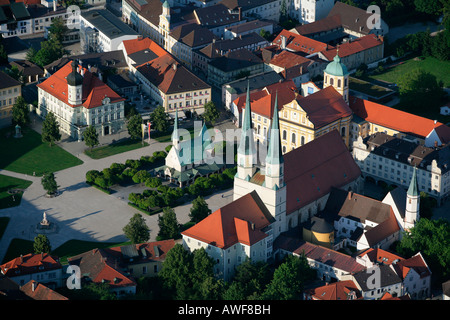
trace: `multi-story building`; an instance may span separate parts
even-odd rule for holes
[[[80,28],[80,37],[81,49],[83,53],[98,52],[104,52],[117,50],[120,44],[125,40],[135,39],[139,37],[139,34],[107,10],[92,10],[81,13]]]
[[[21,286],[24,285],[30,281],[34,280],[47,286],[53,289],[61,287],[63,283],[62,274],[62,266],[57,258],[46,253],[33,254],[29,254],[23,255],[5,263],[0,266],[1,273],[14,281]]]
[[[12,108],[18,97],[22,96],[21,87],[21,82],[15,79],[3,72],[0,72],[0,126],[6,126],[11,124],[12,114]]]
[[[294,0],[286,2],[291,5],[289,7],[289,16],[294,18],[302,24],[306,24],[315,22],[322,19],[326,17],[332,9],[334,5],[335,1],[333,0]]]
[[[370,177],[376,181],[385,181],[386,183],[404,187],[408,186],[414,174],[414,168],[417,168],[417,180],[419,192],[425,192],[437,199],[440,205],[450,196],[450,145],[438,147],[428,147],[403,139],[391,136],[383,132],[378,132],[365,138],[359,137],[357,141],[353,143],[353,156],[356,162],[360,167],[364,178]]]
[[[351,131],[352,143],[360,136],[364,138],[379,132],[383,132],[391,136],[393,136],[429,147],[439,146],[450,143],[450,127],[442,123],[406,112],[379,104],[371,101],[365,100],[352,96],[349,100],[349,105],[354,114]]]
[[[60,126],[60,130],[75,139],[81,141],[83,131],[90,125],[94,126],[100,135],[107,135],[117,133],[124,129],[124,103],[125,99],[121,97],[97,77],[92,74],[88,69],[79,65],[74,61],[68,63],[48,78],[37,85],[38,89],[38,106],[36,110],[37,115],[44,118],[50,111],[54,114]]]
[[[223,0],[218,3],[224,5],[230,10],[234,12],[238,12],[245,18],[261,19],[270,20],[278,22],[280,18],[280,13],[282,9],[282,2],[284,2],[285,7],[287,11],[287,6],[285,0]]]

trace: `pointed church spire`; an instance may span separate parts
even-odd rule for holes
[[[249,83],[248,81],[247,89],[245,109],[244,114],[244,118],[242,126],[242,131],[241,138],[238,150],[238,153],[245,155],[255,154],[254,146],[253,129],[251,114],[250,94],[249,87]]]
[[[418,168],[414,167],[413,175],[406,195],[415,197],[419,196],[419,191],[417,179],[417,175],[416,173],[417,169]]]
[[[276,93],[272,122],[270,131],[269,142],[268,150],[266,158],[266,164],[279,164],[284,162],[281,150],[281,143],[279,127],[278,104],[278,93]]]
[[[179,140],[178,123],[178,111],[176,106],[175,108],[175,112],[174,127],[172,135],[172,143],[174,147],[178,147],[179,145]]]

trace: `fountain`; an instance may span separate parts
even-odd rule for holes
[[[45,211],[43,214],[43,219],[38,223],[34,232],[44,234],[53,233],[57,231],[57,227],[55,223],[51,222],[47,219],[47,215]]]

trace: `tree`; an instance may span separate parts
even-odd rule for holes
[[[144,219],[141,214],[137,213],[130,219],[130,221],[123,229],[125,236],[130,239],[133,244],[142,243],[148,241],[150,238],[150,230],[146,224]]]
[[[69,53],[65,50],[61,42],[54,38],[50,38],[49,40],[41,42],[41,47],[35,55],[34,59],[34,63],[42,67],[51,63]]]
[[[23,82],[23,72],[19,70],[17,66],[15,65],[14,65],[9,69],[5,69],[5,72],[10,76],[16,80],[20,82]]]
[[[211,123],[209,124],[214,125],[216,121],[220,116],[220,113],[213,101],[208,101],[204,106],[205,112],[204,110],[203,117],[206,122]]]
[[[12,108],[12,121],[13,125],[19,124],[22,127],[30,122],[29,115],[29,110],[28,105],[24,98],[21,96],[19,96],[14,104]]]
[[[185,250],[181,244],[175,244],[173,248],[167,253],[162,269],[159,274],[159,277],[161,277],[166,288],[171,291],[176,299],[188,299],[191,295],[191,275],[193,267],[192,256],[189,251]]]
[[[54,114],[52,112],[48,112],[42,124],[42,141],[44,142],[48,142],[51,147],[55,141],[59,141],[61,138],[60,130],[59,129],[59,125]]]
[[[163,214],[158,216],[158,224],[160,229],[158,235],[158,239],[163,240],[170,239],[174,239],[178,238],[180,234],[180,230],[175,211],[171,207],[167,207],[163,209]]]
[[[35,61],[36,55],[38,51],[32,46],[27,50],[26,56],[26,60],[30,61],[34,63]]]
[[[411,72],[405,73],[400,77],[398,81],[401,103],[406,106],[417,109],[426,105],[431,108],[440,106],[443,95],[443,90],[439,85],[435,76],[419,68],[420,69],[413,69]]]
[[[150,116],[150,120],[153,129],[159,132],[167,132],[169,128],[169,122],[167,118],[167,115],[165,111],[164,107],[163,107],[159,105],[152,113]]]
[[[313,273],[311,268],[310,268],[304,255],[299,257],[292,255],[287,255],[284,262],[275,270],[272,281],[268,285],[263,295],[263,299],[278,300],[301,300],[303,296],[303,292],[304,282],[309,279],[313,278]]]
[[[92,150],[93,147],[98,145],[99,144],[98,133],[94,126],[92,125],[90,125],[83,133],[83,138],[85,142],[86,146],[87,146]]]
[[[414,255],[419,252],[423,255],[426,262],[433,273],[433,282],[441,284],[450,278],[450,270],[448,266],[450,265],[450,222],[444,219],[432,220],[424,218],[421,218],[410,231],[410,233],[405,233],[401,240],[397,245],[395,251],[405,258]]]
[[[55,177],[53,172],[49,172],[51,173],[44,174],[44,175],[41,180],[41,183],[44,189],[45,190],[46,190],[48,195],[51,195],[56,193],[58,186],[56,182]]]
[[[199,222],[208,216],[208,215],[212,213],[203,197],[199,196],[197,198],[193,200],[191,209],[190,210],[189,216],[192,222],[197,223]]]
[[[54,19],[53,20],[48,30],[49,34],[50,34],[50,38],[56,40],[61,43],[63,40],[65,34],[67,33],[68,29],[63,20],[62,17],[58,17]]]
[[[443,8],[443,1],[441,0],[414,0],[414,4],[417,11],[426,13],[427,14],[438,16],[438,15],[442,14]]]
[[[34,248],[34,253],[38,254],[41,253],[50,253],[51,251],[51,247],[50,242],[46,235],[40,234],[34,238],[33,250]]]
[[[142,118],[140,114],[136,114],[132,116],[131,116],[128,122],[127,126],[129,135],[131,136],[131,139],[135,139],[136,140],[141,138],[142,136]]]

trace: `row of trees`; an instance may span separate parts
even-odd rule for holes
[[[86,172],[86,181],[87,183],[96,185],[101,188],[106,190],[116,184],[121,184],[133,182],[135,183],[155,183],[147,171],[161,164],[162,164],[167,154],[163,151],[157,151],[151,156],[142,156],[139,160],[131,159],[126,160],[124,164],[120,163],[114,163],[108,168],[103,169],[102,171],[92,170]]]

